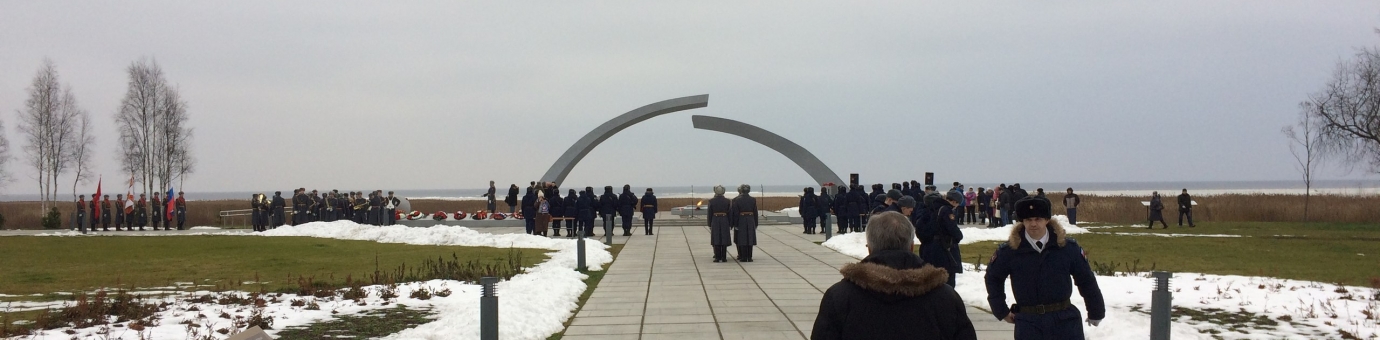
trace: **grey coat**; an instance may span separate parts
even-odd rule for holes
[[[730,212],[735,230],[735,243],[739,245],[757,245],[756,231],[759,220],[758,211],[755,199],[748,194],[741,194],[732,200]]]
[[[1153,196],[1150,202],[1149,213],[1149,221],[1162,221],[1163,217],[1162,213],[1164,206],[1160,197],[1158,196]]]
[[[732,245],[732,220],[730,216],[730,200],[721,195],[717,195],[708,202],[708,222],[711,233],[711,245],[716,246],[727,246]]]

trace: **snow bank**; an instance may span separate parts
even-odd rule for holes
[[[1277,326],[1242,327],[1249,335],[1223,329],[1220,325],[1197,321],[1181,315],[1172,322],[1172,339],[1213,339],[1212,334],[1203,333],[1208,330],[1223,331],[1217,335],[1228,339],[1337,338],[1342,330],[1364,339],[1380,336],[1380,323],[1367,317],[1380,311],[1377,290],[1372,288],[1336,285],[1318,282],[1262,277],[1176,273],[1171,280],[1174,306],[1201,310],[1220,309],[1228,313],[1247,312],[1267,317],[1278,322]],[[1150,327],[1149,306],[1154,280],[1144,275],[1120,273],[1116,276],[1099,276],[1098,280],[1108,311],[1100,327],[1084,326],[1087,339],[1134,339],[1148,337]],[[958,275],[956,289],[967,304],[987,309],[988,305],[983,271],[965,262],[965,272]],[[862,234],[851,233],[832,238],[822,245],[849,256],[861,259],[867,255],[866,242]],[[1073,304],[1086,312],[1081,295],[1075,294],[1071,298]],[[1015,302],[1008,283],[1007,289],[1008,303]],[[975,234],[965,229],[965,242]],[[1011,226],[1005,226],[1006,231],[999,240],[1005,240]],[[1145,312],[1132,311],[1133,306]]]
[[[587,288],[583,281],[588,276],[574,270],[576,262],[576,241],[521,234],[486,234],[462,227],[440,225],[424,228],[366,226],[347,221],[309,223],[297,226],[287,226],[256,234],[234,232],[200,233],[204,235],[237,235],[272,237],[299,236],[409,244],[533,248],[554,250],[549,259],[498,285],[501,336],[505,339],[543,339],[564,329],[562,324],[573,315],[580,295]],[[384,339],[473,339],[479,336],[479,285],[456,281],[434,280],[399,285],[393,302],[415,308],[432,308],[437,320],[388,336]],[[321,303],[318,311],[290,305],[298,297],[287,293],[263,309],[264,315],[275,317],[272,334],[285,327],[310,324],[342,315],[395,307],[379,298],[378,292],[385,286],[367,286],[371,293],[363,305],[349,300]],[[175,305],[161,313],[159,326],[146,328],[145,338],[172,339],[190,338],[187,326],[180,323],[187,319],[202,325],[229,326],[234,317],[248,316],[249,307],[179,302],[172,298],[163,298]],[[613,259],[604,244],[592,239],[585,242],[589,270],[599,270]],[[419,289],[437,291],[448,289],[453,293],[449,296],[421,300],[409,298],[411,292]],[[119,326],[107,336],[111,339],[139,339],[142,335]],[[32,339],[67,339],[73,337],[60,329],[46,332]],[[97,337],[98,327],[75,330],[79,336]],[[220,312],[225,312],[231,319],[220,319]],[[210,333],[219,339],[227,336]],[[115,237],[121,234],[102,234]],[[69,233],[54,233],[65,236]]]

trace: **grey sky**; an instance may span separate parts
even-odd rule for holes
[[[22,108],[26,89],[45,56],[54,60],[62,78],[97,122],[97,168],[110,187],[124,187],[115,157],[116,135],[112,117],[126,88],[126,66],[143,55],[155,58],[189,104],[199,170],[185,183],[188,191],[286,190],[290,188],[470,188],[537,179],[575,139],[609,118],[649,103],[687,95],[710,94],[710,107],[662,116],[627,129],[591,152],[566,180],[572,184],[687,185],[709,183],[809,183],[810,178],[781,155],[739,137],[691,129],[690,114],[718,116],[757,125],[803,145],[839,173],[861,172],[865,181],[918,179],[925,170],[963,181],[1062,181],[1290,180],[1298,177],[1279,128],[1295,119],[1298,103],[1328,80],[1336,63],[1361,47],[1380,43],[1380,1],[1214,1],[938,3],[742,2],[396,2],[90,2],[2,0],[0,8],[0,115],[16,157],[23,158],[15,111]],[[3,190],[8,193],[35,193],[34,171],[20,159],[9,166],[18,179]]]

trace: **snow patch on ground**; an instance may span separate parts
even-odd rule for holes
[[[500,333],[504,339],[543,339],[564,329],[563,323],[573,315],[580,295],[587,288],[583,281],[588,276],[576,271],[576,240],[558,239],[522,234],[488,234],[461,227],[439,225],[425,228],[366,226],[347,221],[309,223],[297,226],[286,226],[260,233],[224,232],[195,234],[202,235],[231,235],[271,237],[300,236],[410,244],[533,248],[553,250],[549,259],[498,285]],[[270,335],[285,327],[325,321],[336,315],[348,315],[375,309],[394,308],[393,302],[415,308],[432,308],[437,320],[385,337],[385,339],[441,339],[478,338],[480,286],[446,279],[397,285],[398,298],[387,304],[377,294],[386,286],[365,286],[372,293],[362,304],[347,299],[321,303],[319,311],[291,306],[291,301],[301,297],[286,294],[267,304],[262,313],[275,319]],[[251,311],[250,307],[178,302],[174,297],[162,298],[175,305],[160,314],[159,326],[146,328],[146,339],[187,339],[190,331],[181,322],[188,320],[202,325],[229,326],[235,317],[247,317]],[[587,263],[590,270],[600,270],[613,259],[606,246],[596,240],[586,239]],[[141,335],[124,327],[117,327],[107,336],[98,335],[99,328],[74,329],[80,337],[100,337],[112,339],[140,339]],[[450,289],[451,296],[421,300],[409,298],[411,292],[418,289],[439,290]],[[73,337],[60,329],[45,332],[31,339],[67,339]],[[58,232],[47,236],[81,236],[73,232]],[[37,303],[15,302],[19,306],[30,307]],[[232,319],[219,318],[223,311]],[[211,334],[218,339],[225,335]],[[101,234],[115,237],[121,234]],[[192,293],[201,295],[209,292]]]
[[[1367,317],[1380,312],[1380,296],[1374,288],[1335,285],[1319,282],[1292,280],[1264,277],[1176,273],[1170,282],[1174,306],[1199,310],[1218,309],[1231,313],[1243,311],[1263,316],[1278,322],[1277,326],[1241,327],[1246,335],[1209,322],[1195,321],[1184,315],[1176,315],[1172,325],[1172,339],[1213,339],[1213,334],[1203,333],[1213,329],[1222,333],[1217,335],[1227,339],[1338,338],[1343,330],[1365,340],[1380,336],[1380,325],[1376,319]],[[1142,273],[1119,273],[1115,276],[1098,276],[1098,282],[1108,309],[1107,316],[1099,327],[1083,325],[1088,339],[1134,339],[1148,337],[1150,327],[1149,304],[1155,280]],[[958,275],[956,289],[967,304],[987,309],[988,305],[983,271],[965,262],[965,272]],[[859,260],[868,254],[865,238],[859,232],[834,237],[822,245]],[[1073,304],[1087,313],[1081,295],[1074,294],[1071,298]],[[1008,282],[1007,287],[1008,304],[1015,302]],[[965,242],[969,237],[969,230],[965,230]],[[1133,307],[1143,311],[1132,311]]]
[[[197,226],[189,228],[189,230],[220,230],[223,228],[208,226]]]

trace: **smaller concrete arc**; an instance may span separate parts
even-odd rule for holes
[[[544,182],[562,183],[576,164],[594,148],[608,138],[628,127],[657,116],[684,110],[707,107],[708,103],[708,94],[703,94],[666,100],[650,104],[633,110],[612,119],[600,125],[585,135],[564,152],[540,179]]]
[[[733,120],[708,116],[693,115],[692,120],[693,128],[727,133],[748,139],[768,147],[785,156],[802,168],[818,184],[831,183],[840,184],[844,183],[838,175],[810,152],[799,145],[779,135],[752,125]]]

